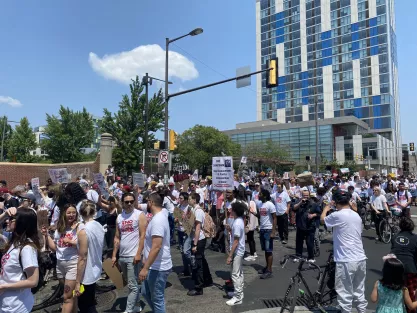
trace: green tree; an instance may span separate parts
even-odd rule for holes
[[[120,173],[131,173],[135,170],[138,170],[142,159],[143,141],[145,130],[145,122],[143,115],[146,103],[146,94],[143,93],[144,87],[137,76],[130,85],[130,99],[127,94],[122,96],[122,100],[119,104],[119,109],[117,113],[113,114],[104,108],[104,115],[101,126],[101,130],[111,134],[117,145],[113,151],[113,158],[112,163]],[[164,125],[164,109],[165,105],[163,95],[161,89],[149,99],[148,114],[148,149],[155,141],[154,132],[162,129]]]
[[[6,116],[5,116],[0,119],[0,145],[3,145],[3,157],[0,156],[0,161],[2,160],[6,160],[10,158],[8,154],[8,145],[10,140],[13,133],[13,130],[10,124],[6,123],[7,119]],[[4,134],[4,139],[3,136],[3,132]]]
[[[94,131],[92,118],[85,108],[81,111],[74,111],[64,107],[61,105],[59,112],[59,116],[51,115],[47,114],[47,125],[45,131],[45,139],[43,140],[41,145],[48,155],[48,158],[52,160],[54,163],[63,162],[77,162],[83,160],[82,148],[89,147],[93,141],[94,137]]]
[[[177,148],[175,152],[178,154],[181,161],[189,166],[191,170],[199,169],[201,173],[206,174],[211,169],[212,161],[212,157],[224,155],[231,156],[240,156],[241,150],[240,145],[233,142],[231,140],[228,136],[212,126],[207,126],[197,125],[192,128],[185,131],[177,137]]]
[[[36,137],[31,128],[28,119],[24,116],[16,127],[8,143],[8,151],[9,159],[18,162],[33,162],[34,158],[30,155],[30,151],[35,149],[38,145],[36,141]]]

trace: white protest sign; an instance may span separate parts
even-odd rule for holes
[[[48,172],[51,179],[53,183],[69,183],[69,175],[66,168],[62,168],[58,169],[48,169]]]
[[[283,179],[289,179],[289,173],[288,172],[284,172],[283,177]]]
[[[343,175],[344,174],[349,173],[349,168],[341,168],[340,171]]]
[[[213,189],[221,191],[232,190],[234,189],[234,176],[233,161],[232,157],[228,156],[224,156],[220,157],[213,157],[212,162],[212,173]]]
[[[42,200],[42,196],[39,189],[40,185],[40,183],[39,178],[32,178],[31,181],[32,190],[34,195],[35,195],[36,199],[36,203],[39,204],[40,204]]]
[[[245,164],[247,163],[247,157],[246,156],[242,156],[241,161],[240,163]]]
[[[198,181],[199,178],[198,173],[198,169],[196,169],[193,174],[191,179],[194,181]]]
[[[385,175],[386,177],[387,173],[387,169],[382,169],[381,173],[382,171],[382,175]]]
[[[141,173],[133,173],[133,185],[138,185],[138,187],[142,188],[146,185],[145,184],[146,179],[145,174]]]

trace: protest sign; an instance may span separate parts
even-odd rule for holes
[[[102,182],[104,182],[104,175],[103,177],[102,173],[93,173],[93,178],[96,183],[99,184]]]
[[[240,163],[245,164],[247,163],[247,157],[246,156],[242,156],[241,161]]]
[[[303,187],[311,185],[314,185],[314,182],[313,177],[311,172],[308,172],[301,174],[297,176],[297,178],[299,183],[299,187]]]
[[[350,172],[349,168],[341,168],[340,171],[342,174],[346,174]]]
[[[42,196],[39,189],[40,185],[39,178],[32,178],[31,181],[32,190],[34,195],[35,195],[36,199],[36,203],[39,204],[42,202]]]
[[[294,171],[290,171],[289,173],[289,177],[292,178],[296,178],[296,175]]]
[[[145,185],[146,177],[145,179],[145,174],[141,173],[133,173],[133,185],[138,185],[138,187],[143,188]]]
[[[213,190],[221,190],[219,191],[234,190],[234,176],[233,161],[232,157],[228,156],[223,156],[221,157],[213,157],[212,162],[212,172]]]
[[[69,183],[69,176],[66,168],[62,168],[58,169],[48,169],[48,172],[51,179],[53,183]]]
[[[283,179],[289,179],[289,173],[288,172],[284,172],[283,177]]]

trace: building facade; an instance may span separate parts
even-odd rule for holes
[[[283,124],[315,120],[315,103],[317,103],[319,119],[329,119],[341,117],[354,116],[367,124],[370,128],[369,132],[380,135],[393,143],[392,153],[395,165],[401,168],[401,149],[400,124],[394,4],[394,0],[256,0],[256,28],[257,70],[266,69],[268,60],[278,58],[278,87],[266,88],[266,74],[258,75],[257,82],[258,93],[257,106],[257,120],[273,120]]]

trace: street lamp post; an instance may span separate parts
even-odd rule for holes
[[[168,145],[169,138],[168,119],[169,118],[168,113],[168,100],[169,102],[168,80],[169,72],[168,74],[169,52],[169,44],[173,42],[188,36],[195,36],[200,34],[204,32],[202,28],[197,28],[187,34],[181,36],[173,39],[166,38],[166,50],[165,71],[165,116],[164,131],[164,135],[165,145]],[[168,175],[168,164],[165,164],[165,175]]]
[[[3,121],[4,125],[3,123],[2,137],[1,144],[1,149],[0,153],[1,153],[0,157],[0,161],[3,162],[4,160],[4,147],[5,133],[8,122],[19,124],[19,122],[8,120],[7,116],[4,116]]]

